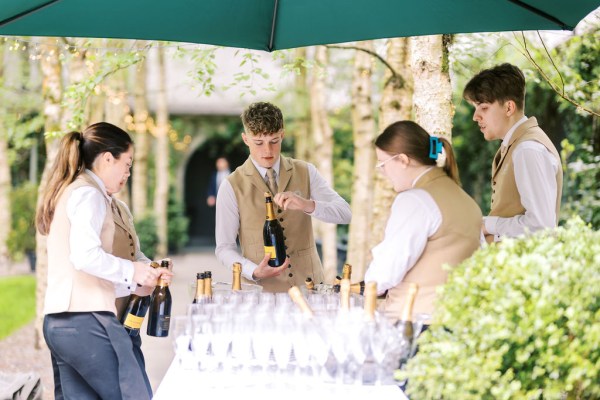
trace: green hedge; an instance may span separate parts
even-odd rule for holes
[[[407,365],[408,391],[411,400],[426,399],[600,399],[600,266],[600,234],[576,216],[563,227],[538,233],[523,239],[506,239],[499,245],[486,246],[453,270],[446,285],[441,289],[438,306],[431,327],[419,339],[419,352]]]

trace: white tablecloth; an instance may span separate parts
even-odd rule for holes
[[[331,400],[335,399],[352,400],[392,399],[403,400],[409,400],[398,386],[391,385],[377,386],[321,384],[316,386],[313,384],[304,388],[299,385],[293,388],[288,388],[276,385],[270,386],[257,384],[252,386],[235,387],[236,376],[232,375],[227,386],[215,385],[207,380],[208,376],[197,370],[185,369],[180,366],[178,361],[174,360],[167,371],[152,400],[218,399],[223,398],[273,400]]]

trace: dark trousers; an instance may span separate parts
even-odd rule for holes
[[[86,400],[91,399],[129,399],[134,400],[151,398],[148,380],[135,353],[132,341],[114,315],[109,312],[87,312],[83,313],[62,313],[45,315],[43,333],[51,353],[55,384],[55,400],[64,399]],[[143,365],[143,357],[140,349],[141,362]]]

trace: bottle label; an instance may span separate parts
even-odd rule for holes
[[[140,329],[141,326],[144,319],[144,317],[139,317],[129,313],[126,318],[123,325],[127,328],[132,329]]]
[[[276,258],[276,254],[275,247],[273,246],[264,246],[265,255],[269,254],[271,259],[275,259]]]

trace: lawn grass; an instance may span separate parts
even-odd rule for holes
[[[25,325],[33,320],[35,316],[35,301],[36,281],[35,276],[14,276],[0,278],[0,339],[3,339],[19,328]]]

